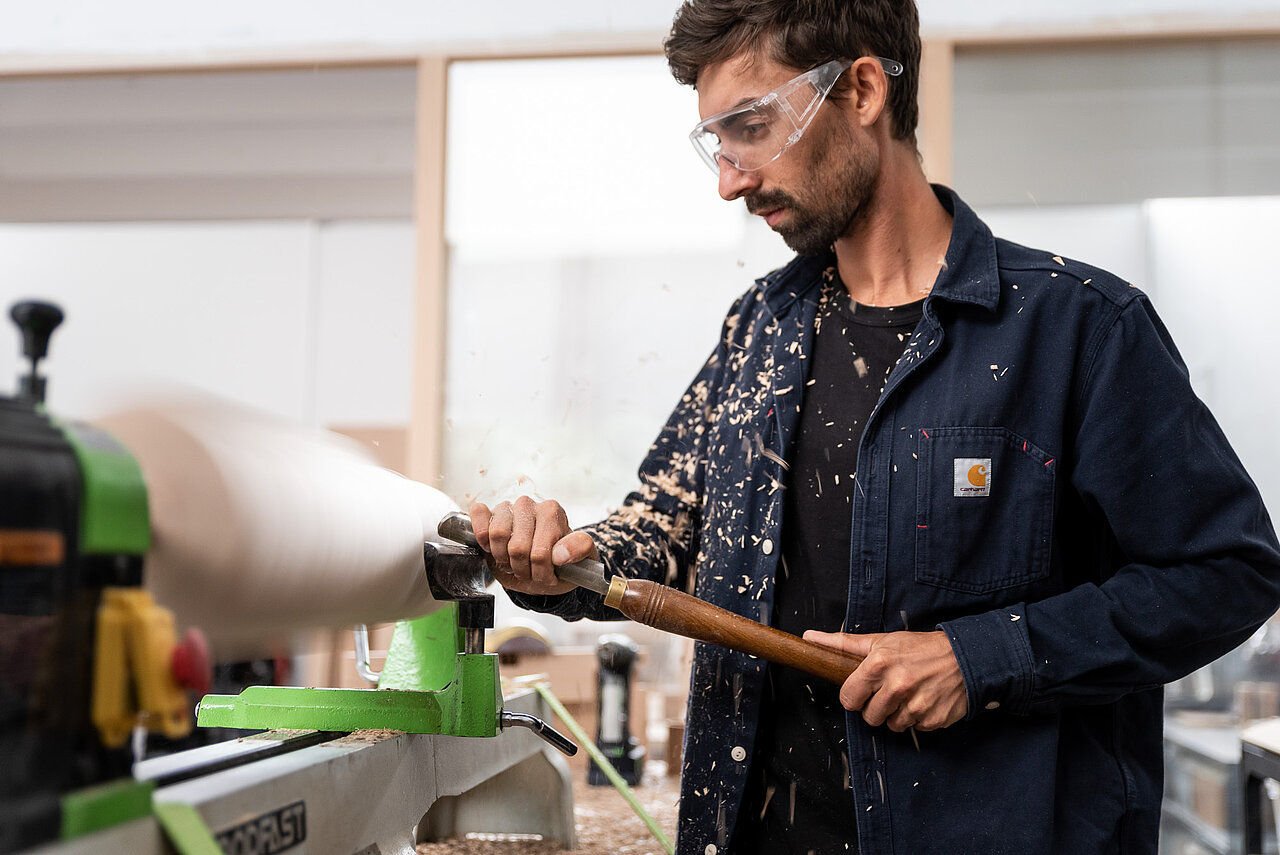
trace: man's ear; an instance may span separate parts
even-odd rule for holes
[[[856,113],[860,125],[867,127],[874,125],[884,112],[887,105],[888,89],[888,77],[877,59],[870,57],[863,57],[854,62],[847,73],[852,84],[847,94],[849,109]]]

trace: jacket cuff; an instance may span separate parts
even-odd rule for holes
[[[532,611],[556,616],[568,621],[575,621],[587,616],[592,610],[590,601],[583,597],[583,589],[579,588],[561,595],[546,596],[526,594],[506,589],[507,596],[517,606]],[[592,592],[586,592],[599,600],[599,595]]]
[[[567,621],[575,621],[583,619],[602,620],[620,620],[625,619],[620,613],[604,606],[602,597],[599,593],[579,587],[560,595],[535,595],[504,589],[512,602],[522,608],[559,617]],[[617,575],[608,556],[602,553],[600,557],[605,566],[605,577],[606,581]]]
[[[945,632],[952,646],[964,680],[968,703],[967,718],[971,719],[985,711],[1001,710],[1018,714],[1029,714],[1033,680],[1033,661],[1025,614],[1025,604],[1020,603],[1010,607],[942,623],[937,628]]]

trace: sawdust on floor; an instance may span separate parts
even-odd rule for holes
[[[585,780],[585,773],[580,773],[574,779],[575,822],[579,848],[566,851],[559,843],[540,840],[456,839],[420,844],[416,847],[419,855],[547,855],[569,851],[577,855],[664,855],[663,847],[613,786],[589,786]],[[666,776],[663,763],[651,762],[642,781],[632,791],[674,844],[679,786],[678,776]]]

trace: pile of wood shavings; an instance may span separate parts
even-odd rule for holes
[[[365,730],[353,732],[339,739],[326,743],[331,746],[364,744],[372,744],[405,735],[403,731],[383,729]]]
[[[580,772],[574,780],[575,820],[578,843],[577,850],[565,850],[559,843],[540,840],[456,839],[419,844],[416,848],[419,855],[546,855],[570,851],[577,855],[665,855],[662,846],[617,790],[610,786],[589,786]],[[674,843],[679,789],[678,777],[662,775],[662,764],[650,763],[655,771],[647,772],[640,784],[632,790],[646,810]]]

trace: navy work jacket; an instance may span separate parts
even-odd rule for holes
[[[1162,785],[1162,687],[1243,642],[1280,603],[1280,548],[1259,494],[1209,412],[1191,391],[1184,363],[1144,294],[1104,271],[997,239],[952,191],[937,187],[938,196],[955,218],[945,266],[924,304],[923,316],[865,428],[858,455],[848,578],[834,581],[830,595],[845,598],[850,632],[943,629],[953,645],[967,687],[968,717],[950,728],[911,737],[847,716],[850,811],[856,811],[860,851],[869,855],[932,853],[1155,853]],[[640,486],[612,516],[589,529],[613,572],[664,581],[741,615],[767,623],[779,555],[787,458],[797,429],[821,288],[832,281],[833,256],[802,256],[756,283],[731,309],[718,346],[679,403],[640,469]],[[741,800],[759,714],[764,663],[750,656],[699,643],[692,668],[679,819],[679,853],[724,855]],[[580,589],[558,598],[515,597],[521,604],[569,617],[610,618],[598,595]]]

